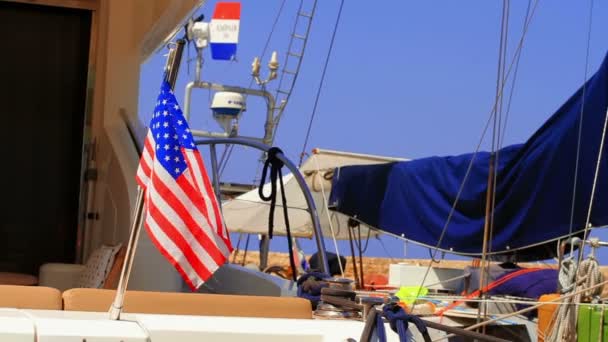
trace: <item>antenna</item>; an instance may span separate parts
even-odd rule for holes
[[[201,18],[189,22],[187,26],[187,35],[190,40],[194,41],[197,54],[196,63],[195,80],[189,83],[186,87],[183,111],[185,118],[189,120],[191,112],[191,95],[193,88],[215,90],[211,106],[213,116],[223,131],[216,132],[191,129],[193,136],[222,138],[239,136],[268,144],[272,143],[272,136],[274,129],[273,111],[275,110],[275,100],[273,95],[264,89],[255,89],[211,83],[202,80],[203,54],[205,48],[209,47],[212,59],[222,61],[230,61],[235,60],[238,42],[240,23],[241,4],[237,2],[220,2],[216,4],[212,19],[209,23],[203,22]],[[246,108],[246,100],[248,95],[263,97],[267,106],[266,121],[264,125],[264,137],[247,137],[238,135],[238,122]],[[260,61],[257,56],[254,60],[252,66],[252,74],[258,85],[264,85],[277,78],[279,66],[277,53],[273,52],[268,64],[269,74],[263,81],[260,77]]]

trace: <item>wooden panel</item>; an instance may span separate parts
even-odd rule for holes
[[[99,0],[6,0],[4,1],[41,5],[61,7],[92,10],[97,10],[99,6]]]

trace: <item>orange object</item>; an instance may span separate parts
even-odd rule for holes
[[[382,289],[386,288],[388,283],[388,279],[386,276],[379,274],[372,273],[372,274],[367,275],[367,273],[364,277],[364,288],[367,290],[373,290]]]
[[[555,318],[555,312],[558,308],[558,304],[542,304],[538,309],[538,324],[537,328],[538,342],[544,342],[546,337],[550,332],[554,322]],[[545,294],[547,295],[542,295],[539,299],[540,302],[548,302],[560,297],[560,294]]]

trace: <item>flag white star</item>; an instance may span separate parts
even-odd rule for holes
[[[163,111],[163,116],[167,116],[168,115],[168,111],[164,110],[166,111]]]
[[[163,127],[166,127],[164,128],[168,127],[169,123],[168,125],[168,122],[164,122],[163,125]]]
[[[165,144],[164,148],[165,150],[169,150],[169,145],[167,144]]]
[[[175,157],[174,160],[175,162],[179,162],[180,161],[179,157]]]
[[[176,134],[174,134],[173,138],[176,139],[178,139],[178,135]]]
[[[167,101],[165,98],[162,102],[163,105],[166,105]]]
[[[178,168],[177,169],[176,167],[175,172],[177,175],[180,171],[180,169]]]
[[[169,156],[165,156],[164,160],[165,158],[165,161],[169,161],[170,159],[170,157]]]
[[[174,150],[177,151],[179,150],[179,148],[176,144],[176,146],[174,146]]]
[[[174,106],[175,111],[176,110],[180,109],[179,108],[179,107],[176,103]]]
[[[166,139],[170,136],[169,135],[168,133],[165,133],[163,137]]]
[[[179,120],[177,121],[178,125],[182,125],[183,123],[183,121],[181,120]]]

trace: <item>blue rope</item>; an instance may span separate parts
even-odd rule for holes
[[[430,337],[426,326],[423,320],[416,316],[408,314],[399,306],[395,304],[388,304],[383,307],[382,314],[378,314],[376,317],[376,334],[380,342],[387,342],[385,327],[384,326],[383,317],[387,318],[393,331],[397,333],[401,342],[407,342],[408,340],[407,332],[409,323],[413,323],[422,335],[426,341],[430,341]]]

